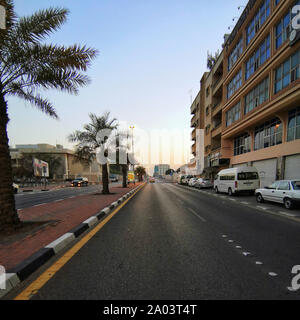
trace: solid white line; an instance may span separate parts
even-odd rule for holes
[[[191,213],[192,213],[197,217],[204,222],[206,222],[206,220],[195,212],[193,209],[189,208],[188,208]]]
[[[55,202],[60,202],[64,200],[65,199],[61,199],[54,201]]]
[[[269,272],[269,275],[273,277],[275,277],[279,275],[273,272]]]
[[[256,206],[256,208],[264,210],[267,210],[268,208],[260,206]]]
[[[288,213],[286,212],[280,211],[280,213],[290,217],[297,217],[297,215]]]
[[[256,261],[256,265],[263,265],[263,263],[259,261]]]

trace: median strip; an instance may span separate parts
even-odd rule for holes
[[[92,228],[111,212],[114,208],[118,206],[123,202],[131,196],[142,188],[145,184],[137,186],[137,187],[126,194],[126,199],[125,196],[121,198],[116,202],[113,202],[110,206],[100,211],[100,212],[86,220],[71,230],[54,241],[43,248],[39,250],[31,256],[23,261],[15,267],[9,270],[8,270],[6,280],[6,290],[0,290],[0,298],[7,294],[11,290],[18,285],[18,283],[23,281],[44,264],[48,261],[55,255],[64,249],[73,241],[90,228]]]

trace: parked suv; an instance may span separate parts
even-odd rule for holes
[[[300,203],[300,180],[283,180],[274,182],[271,186],[259,189],[255,191],[257,202],[262,203],[266,200],[269,201],[280,203],[284,204],[286,209],[292,209],[296,203]]]

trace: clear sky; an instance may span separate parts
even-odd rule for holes
[[[193,89],[193,97],[198,93],[200,77],[206,70],[207,50],[214,52],[222,46],[224,33],[228,33],[228,26],[233,25],[232,19],[240,15],[237,6],[247,4],[245,0],[127,0],[15,0],[16,11],[19,16],[28,15],[39,9],[53,6],[66,7],[71,11],[67,23],[49,39],[53,43],[69,45],[76,43],[84,44],[98,49],[100,53],[88,73],[92,81],[89,86],[80,90],[80,94],[76,96],[49,91],[45,94],[54,104],[60,118],[59,122],[49,118],[23,101],[15,98],[9,98],[9,113],[10,117],[9,130],[10,145],[42,143],[70,145],[67,140],[67,135],[88,122],[88,113],[93,112],[100,115],[105,111],[111,111],[112,116],[146,130],[157,129],[178,130],[187,130],[190,126],[190,90]]]

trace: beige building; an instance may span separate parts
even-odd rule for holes
[[[54,157],[59,160],[60,165],[56,167],[55,172],[52,172],[53,178],[58,180],[73,179],[79,176],[83,176],[88,178],[90,182],[97,182],[101,181],[101,168],[99,164],[95,161],[89,165],[84,165],[76,160],[73,150],[63,148],[63,146],[59,145],[54,146],[47,144],[38,144],[34,145],[16,145],[16,148],[11,148],[10,151],[12,162],[13,168],[17,168],[23,166],[23,155],[40,155],[42,159],[43,155]],[[48,170],[51,172],[51,165]]]
[[[206,94],[201,106],[204,112],[204,127],[206,131],[205,150],[207,172],[219,170],[229,161],[230,167],[249,165],[255,166],[259,171],[262,187],[277,179],[300,178],[300,30],[293,30],[292,21],[295,16],[291,10],[296,4],[300,4],[300,0],[250,0],[245,8],[233,31],[226,40],[222,54],[210,73],[203,76],[201,83],[201,91]]]

